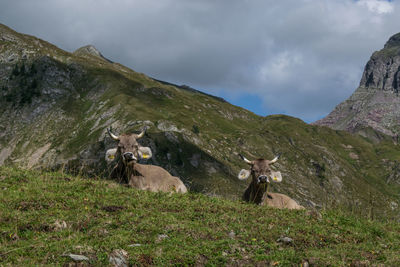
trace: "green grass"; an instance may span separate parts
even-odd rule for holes
[[[299,266],[305,259],[317,266],[340,266],[367,261],[371,264],[383,263],[388,266],[400,266],[398,251],[400,244],[400,227],[399,223],[371,221],[330,210],[322,213],[322,220],[303,211],[280,210],[191,193],[184,195],[146,192],[122,186],[111,181],[70,176],[55,172],[40,172],[4,167],[0,167],[0,188],[1,192],[0,213],[0,263],[21,266],[38,265],[64,265],[72,260],[62,255],[71,253],[84,255],[90,258],[90,265],[107,265],[109,254],[115,249],[125,249],[129,255],[129,263],[137,265],[175,266],[200,265],[216,266],[234,264],[251,266],[256,264],[280,266]],[[293,238],[292,244],[285,245],[276,241],[282,236]],[[53,225],[57,220],[66,222],[67,227],[59,230]],[[166,234],[167,238],[159,240],[160,234]],[[142,244],[138,247],[128,247],[132,244]],[[228,235],[232,231],[236,234],[233,238]]]

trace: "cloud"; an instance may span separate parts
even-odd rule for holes
[[[2,0],[0,4],[0,21],[20,32],[31,34],[47,40],[68,51],[72,51],[86,44],[93,44],[108,58],[156,78],[180,84],[186,84],[204,91],[230,99],[234,103],[245,106],[262,115],[273,113],[283,113],[312,121],[325,115],[354,91],[358,84],[364,67],[372,52],[381,48],[390,36],[400,31],[399,6],[398,1],[358,0],[333,0],[327,1],[293,0],[280,1],[268,0],[224,0],[218,1],[156,0],[152,1],[138,0],[67,0],[37,0]]]
[[[381,0],[359,0],[358,3],[360,6],[364,6],[368,8],[369,11],[374,12],[378,14],[382,14],[389,13],[393,12],[394,9],[393,4],[387,1]]]

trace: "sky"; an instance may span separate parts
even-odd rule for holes
[[[0,0],[0,22],[19,32],[33,35],[50,42],[65,50],[72,52],[82,46],[92,44],[106,57],[152,77],[180,85],[184,84],[205,92],[222,97],[231,103],[245,108],[259,115],[284,114],[296,117],[310,123],[325,116],[337,105],[349,97],[358,86],[365,65],[373,52],[381,49],[390,36],[400,32],[400,0],[218,0],[55,0]]]

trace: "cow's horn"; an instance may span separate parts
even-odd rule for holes
[[[144,128],[140,134],[136,136],[138,137],[136,138],[140,138],[143,137],[147,129],[147,127],[144,127]]]
[[[251,165],[252,163],[253,165],[253,162],[245,158],[243,155],[239,154],[239,155],[241,158],[243,160],[247,163]]]
[[[111,132],[110,128],[107,128],[108,134],[109,134],[112,139],[113,137],[113,139],[118,141],[119,139],[119,137],[115,135]]]
[[[276,155],[274,159],[269,162],[270,164],[274,164],[276,162],[278,162],[276,161],[280,158],[281,154],[280,152],[278,155]]]

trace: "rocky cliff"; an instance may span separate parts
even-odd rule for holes
[[[271,158],[277,153],[282,152],[282,158],[274,166],[283,173],[283,183],[272,185],[271,191],[286,193],[306,207],[326,207],[339,205],[366,214],[373,211],[382,215],[399,217],[400,170],[398,165],[400,148],[387,143],[374,144],[363,138],[344,132],[307,124],[296,118],[278,115],[263,117],[186,86],[178,86],[153,79],[119,64],[105,59],[100,52],[91,46],[69,53],[35,37],[18,33],[0,24],[0,165],[16,165],[27,168],[50,168],[84,173],[90,176],[107,177],[107,169],[104,158],[106,150],[117,145],[106,133],[106,128],[111,126],[116,134],[127,132],[138,132],[145,126],[149,127],[146,136],[138,141],[143,145],[150,146],[154,156],[148,163],[162,166],[174,175],[179,176],[191,191],[239,199],[249,182],[236,179],[240,169],[249,167],[239,158],[238,153],[243,153],[248,159]]]
[[[345,130],[354,133],[359,133],[365,136],[372,137],[379,139],[379,132],[391,136],[396,140],[400,132],[400,97],[399,93],[400,85],[400,32],[389,39],[382,50],[373,53],[370,59],[366,65],[359,86],[350,98],[340,104],[326,117],[316,122],[314,124],[327,126],[334,129]],[[370,129],[377,131],[378,135],[370,131]]]

